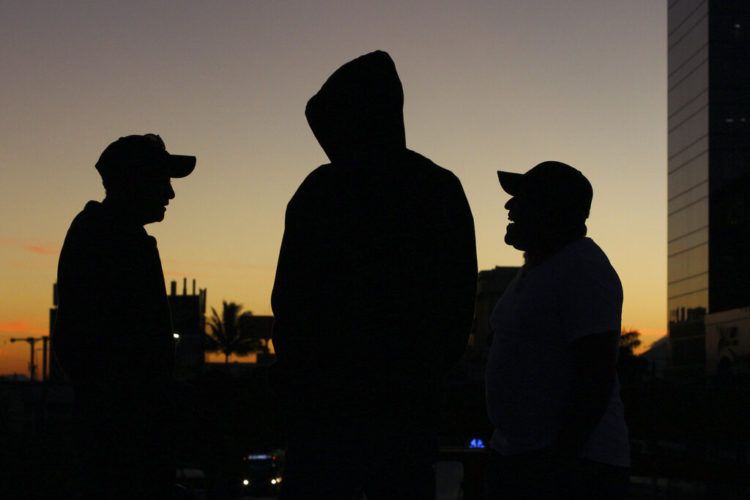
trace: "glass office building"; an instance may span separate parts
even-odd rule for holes
[[[670,0],[668,9],[668,289],[669,331],[673,365],[677,368],[702,370],[706,359],[705,315],[750,306],[750,0]]]

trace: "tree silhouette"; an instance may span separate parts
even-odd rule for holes
[[[627,357],[635,357],[635,351],[642,343],[640,339],[641,333],[636,330],[623,330],[620,337],[619,344],[619,355],[621,359]]]
[[[621,333],[619,342],[618,363],[618,372],[621,382],[626,385],[638,384],[643,382],[644,378],[648,376],[649,364],[647,359],[636,355],[635,350],[643,343],[640,339],[641,333],[633,329],[624,329]]]
[[[222,352],[225,356],[225,364],[228,364],[228,359],[231,354],[240,355],[245,355],[255,352],[261,347],[259,339],[253,335],[250,330],[242,326],[248,323],[246,319],[252,316],[252,312],[248,311],[243,312],[241,304],[223,301],[221,316],[213,307],[211,317],[208,322],[208,328],[206,346],[206,350],[210,352]]]

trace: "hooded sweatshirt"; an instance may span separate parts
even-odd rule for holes
[[[287,206],[284,232],[272,298],[275,321],[273,340],[277,358],[273,373],[274,386],[292,413],[307,419],[336,417],[389,418],[404,424],[424,425],[426,419],[436,418],[440,384],[445,373],[463,353],[472,323],[477,271],[473,219],[459,180],[450,172],[406,148],[403,119],[403,90],[393,62],[385,52],[372,52],[339,67],[307,104],[306,115],[312,130],[331,162],[316,169],[306,178]]]

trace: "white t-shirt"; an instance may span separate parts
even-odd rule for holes
[[[573,341],[588,335],[620,330],[623,295],[620,280],[603,251],[590,238],[582,238],[571,243],[539,265],[519,272],[496,305],[490,319],[490,325],[494,334],[486,370],[486,394],[489,417],[495,428],[491,443],[492,448],[504,455],[525,453],[551,446],[559,433],[570,394],[574,367]],[[618,381],[616,378],[606,412],[579,456],[599,462],[619,466],[630,466],[628,435]]]

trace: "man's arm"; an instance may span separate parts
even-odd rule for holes
[[[602,418],[607,408],[615,382],[616,370],[617,346],[619,339],[619,331],[610,331],[597,334],[588,335],[576,340],[572,344],[575,368],[570,401],[565,413],[562,428],[554,447],[555,452],[564,456],[575,456],[582,448]]]

